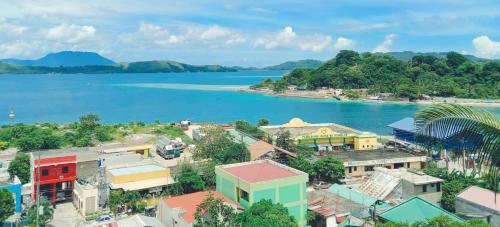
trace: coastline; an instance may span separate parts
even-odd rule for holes
[[[352,102],[375,103],[398,104],[405,104],[428,105],[444,103],[451,103],[469,106],[485,107],[500,108],[500,100],[495,100],[495,102],[484,102],[479,99],[471,99],[449,98],[442,98],[435,100],[419,100],[415,102],[406,101],[386,100],[373,100],[359,99],[357,100],[336,98],[330,94],[327,90],[313,91],[287,91],[283,93],[276,93],[272,91],[268,90],[261,91],[248,88],[244,88],[237,90],[242,92],[259,94],[269,96],[278,97],[299,98],[312,99],[333,100],[337,100],[340,102]]]

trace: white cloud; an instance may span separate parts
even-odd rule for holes
[[[135,35],[135,37],[136,41],[145,40],[149,42],[152,42],[158,45],[162,46],[166,46],[180,43],[184,41],[184,37],[182,36],[170,34],[170,32],[166,29],[156,25],[144,23],[141,23]]]
[[[86,39],[91,38],[95,36],[96,30],[93,26],[83,26],[71,24],[70,25],[66,24],[62,24],[51,28],[47,30],[46,37],[47,39],[61,42],[72,43],[77,43]]]
[[[374,48],[373,52],[381,52],[383,53],[391,51],[394,41],[396,37],[396,35],[394,34],[390,34],[386,36],[385,35],[384,41],[380,44]]]
[[[488,36],[483,35],[477,37],[472,40],[473,45],[475,49],[475,53],[480,57],[489,58],[500,57],[500,42],[491,40]]]
[[[346,38],[342,37],[338,37],[336,41],[333,46],[335,50],[351,50],[355,48],[356,44],[357,43],[353,40]]]
[[[26,42],[18,41],[14,42],[8,43],[0,43],[0,58],[22,57],[30,57],[32,54],[31,50],[33,49],[31,44]]]
[[[293,30],[292,26],[287,26],[275,34],[258,37],[254,43],[254,47],[260,47],[265,49],[286,48],[293,49],[297,49],[307,51],[319,52],[324,50],[326,48],[331,44],[331,37],[326,35],[319,34],[307,35],[297,35]]]
[[[218,39],[230,36],[232,32],[227,28],[223,28],[223,27],[217,25],[209,26],[210,27],[203,29],[203,30],[199,36],[200,39],[203,40],[211,40]]]
[[[20,35],[23,33],[27,30],[27,27],[13,24],[7,23],[2,23],[2,21],[0,21],[0,34],[4,35],[8,35],[13,36]]]

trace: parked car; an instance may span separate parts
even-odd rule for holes
[[[113,217],[109,215],[103,215],[99,216],[97,219],[96,217],[96,222],[98,223],[105,222],[113,220]]]
[[[328,189],[331,185],[332,184],[322,181],[320,181],[316,183],[313,186],[313,188],[317,190],[320,189]]]

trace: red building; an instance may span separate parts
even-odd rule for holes
[[[76,165],[77,159],[76,155],[68,155],[41,151],[40,158],[40,166],[38,166],[38,152],[32,153],[33,179],[33,199],[36,200],[36,193],[38,184],[40,184],[40,195],[45,197],[50,201],[54,202],[67,201],[72,199],[72,194],[74,183],[76,179]],[[40,171],[39,179],[38,181],[38,171]]]

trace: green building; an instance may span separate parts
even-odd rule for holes
[[[308,178],[308,174],[270,160],[262,160],[256,161],[217,166],[215,167],[216,179],[216,191],[239,203],[242,207],[247,208],[263,199],[269,199],[275,203],[280,203],[288,208],[289,214],[294,216],[300,226],[304,226],[308,223],[306,219],[307,213],[307,193],[306,191]]]

